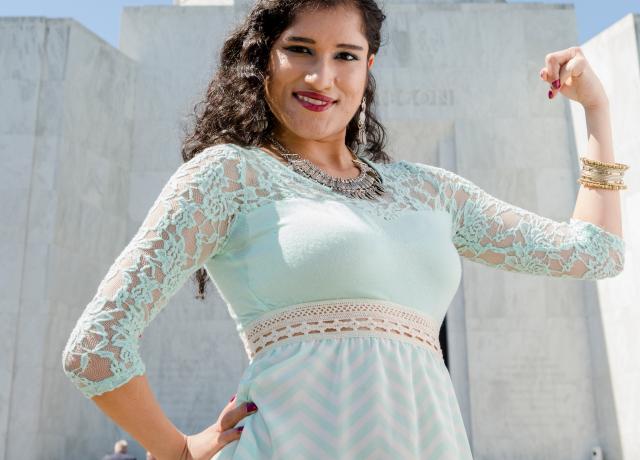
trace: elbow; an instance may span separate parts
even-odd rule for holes
[[[626,245],[624,240],[620,239],[620,244],[615,248],[612,251],[614,254],[612,258],[613,266],[613,275],[614,277],[618,275],[624,271],[625,263],[625,259]]]
[[[82,362],[81,355],[73,352],[73,349],[68,346],[63,350],[61,357],[62,363],[62,370],[69,380],[77,386],[78,379],[83,370],[81,370]]]
[[[62,352],[62,368],[64,373],[70,378],[76,375],[76,371],[80,368],[80,357],[66,349]]]
[[[601,268],[597,273],[595,277],[597,280],[617,277],[620,274],[624,271],[625,263],[625,256],[624,250],[615,250],[613,256],[606,260],[606,261],[601,267]]]
[[[75,370],[79,369],[80,365],[80,356],[76,353],[72,352],[75,348],[77,324],[76,322],[76,326],[67,340],[66,344],[61,354],[61,362],[63,371],[70,379],[74,374]]]
[[[75,325],[68,338],[61,355],[61,362],[63,371],[70,379],[74,380],[82,371],[83,360],[82,357],[82,344],[87,342],[88,337],[80,320],[78,320]]]
[[[614,267],[612,270],[612,275],[609,277],[616,277],[624,271],[625,261],[624,262],[624,257],[622,254],[620,257],[620,261],[616,263],[614,263]]]
[[[69,349],[67,347],[62,353],[62,370],[66,376],[77,389],[86,394],[83,389],[84,385],[81,375],[81,365],[82,361],[80,356]]]
[[[61,362],[63,371],[76,388],[82,392],[88,399],[116,388],[128,382],[133,376],[145,374],[145,366],[135,348],[124,350],[114,346],[110,340],[107,345],[88,350],[81,346],[87,340],[86,336],[78,336],[77,340],[70,339],[61,356]],[[123,354],[127,356],[127,360],[122,359]]]

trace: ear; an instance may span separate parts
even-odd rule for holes
[[[373,66],[375,55],[376,54],[372,54],[369,58],[367,63],[368,69],[371,69],[372,65]]]

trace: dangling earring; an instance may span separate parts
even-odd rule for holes
[[[365,126],[366,118],[366,96],[364,96],[361,105],[361,109],[358,122],[358,142],[357,155],[362,156],[365,150],[367,142]]]

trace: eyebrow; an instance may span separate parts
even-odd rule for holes
[[[295,36],[290,36],[285,39],[285,41],[294,41],[308,43],[313,44],[317,43],[313,39],[305,37]],[[335,46],[341,48],[345,48],[357,50],[364,50],[364,48],[360,46],[356,45],[343,43],[340,43]]]

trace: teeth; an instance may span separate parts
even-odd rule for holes
[[[327,102],[321,101],[307,97],[303,96],[297,94],[296,96],[300,99],[304,101],[308,102],[315,105],[325,105],[329,103]]]

